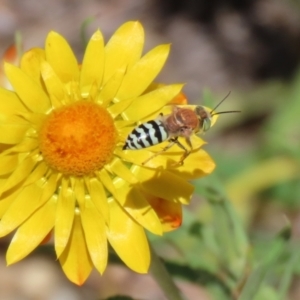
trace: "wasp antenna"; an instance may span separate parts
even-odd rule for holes
[[[210,115],[212,116],[221,114],[232,113],[240,113],[241,111],[234,110],[232,111],[227,111],[217,112]]]
[[[229,93],[215,106],[211,112],[211,114],[226,100],[229,96],[231,93],[231,91],[229,91]]]

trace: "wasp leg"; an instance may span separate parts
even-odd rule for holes
[[[179,161],[172,166],[180,166],[184,164],[184,160],[188,157],[192,149],[192,145],[189,139],[186,139],[188,143],[188,144],[191,148],[191,150],[185,149],[187,148],[183,146],[185,145],[183,145],[176,139],[177,140],[173,142],[176,143],[180,148],[184,150],[184,153]]]
[[[144,165],[155,157],[163,153],[172,147],[176,144],[177,145],[182,149],[184,150],[184,153],[181,158],[179,162],[175,163],[173,166],[183,165],[184,161],[189,155],[191,151],[192,150],[188,150],[178,141],[178,137],[173,138],[169,139],[169,144],[161,150],[162,151],[157,152],[149,158],[142,163],[142,165]]]
[[[162,151],[157,152],[142,163],[142,165],[144,165],[149,161],[153,159],[155,157],[161,154],[169,149],[176,144],[180,142],[177,141],[178,138],[177,137],[169,139],[169,144],[161,150]]]

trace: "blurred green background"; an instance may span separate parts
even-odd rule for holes
[[[28,1],[2,0],[0,4],[0,49],[2,53],[14,40],[14,35],[17,30],[21,32],[25,49],[43,44],[46,33],[50,30],[55,30],[65,35],[81,59],[83,51],[80,33],[84,20],[91,17],[93,21],[84,29],[87,36],[97,28],[101,29],[106,37],[110,36],[121,23],[128,20],[139,20],[144,24],[146,35],[146,50],[160,43],[172,43],[171,55],[164,70],[158,79],[159,83],[186,82],[184,91],[191,102],[213,107],[231,90],[230,96],[217,111],[241,110],[241,113],[221,115],[216,123],[203,137],[208,143],[205,147],[217,164],[215,172],[209,177],[195,181],[195,196],[190,206],[185,208],[183,225],[178,231],[166,234],[163,238],[150,236],[157,253],[165,260],[167,268],[189,300],[216,299],[295,300],[300,299],[300,152],[300,6],[297,1],[255,0],[102,0]],[[0,283],[0,299],[79,299],[103,299],[118,294],[128,295],[134,299],[153,300],[162,300],[166,299],[150,277],[133,274],[119,263],[113,255],[110,267],[102,278],[95,272],[83,288],[74,287],[65,279],[53,257],[53,252],[45,248],[38,250],[23,262],[6,269],[4,259],[7,240],[1,240]]]

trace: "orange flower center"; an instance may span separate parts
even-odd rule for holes
[[[79,176],[90,174],[95,171],[100,169],[111,160],[117,140],[117,132],[111,115],[102,107],[94,103],[85,101],[80,101],[71,105],[55,110],[48,116],[41,129],[39,136],[39,147],[47,164],[54,169],[64,174]]]

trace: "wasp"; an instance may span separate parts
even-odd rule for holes
[[[204,106],[197,106],[193,109],[186,107],[182,107],[174,106],[171,114],[166,115],[160,114],[157,119],[148,121],[141,124],[134,128],[132,132],[128,136],[123,147],[123,150],[134,150],[143,149],[163,142],[167,140],[169,141],[168,145],[142,163],[144,165],[155,157],[166,151],[175,145],[179,146],[184,152],[178,163],[174,165],[182,165],[193,149],[193,147],[190,139],[193,134],[197,134],[208,131],[212,124],[212,118],[214,115],[226,113],[238,112],[240,111],[233,111],[215,112],[216,108],[229,96],[230,92],[212,111],[208,111]],[[185,138],[186,142],[190,149],[188,149],[178,140],[179,136]]]

